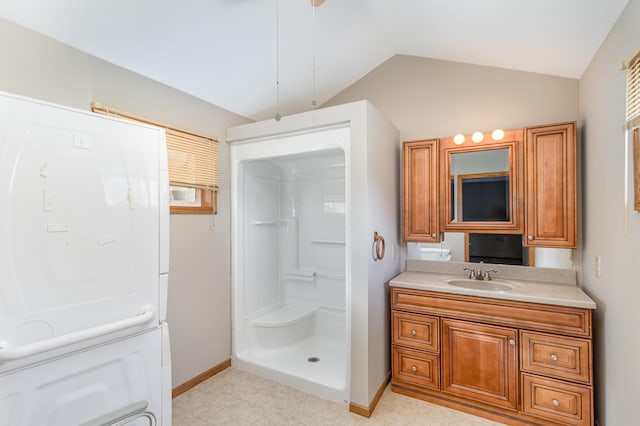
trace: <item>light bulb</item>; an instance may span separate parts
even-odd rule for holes
[[[465,140],[465,136],[461,134],[457,134],[454,138],[454,143],[457,145],[461,145],[463,144]]]
[[[503,130],[501,129],[497,129],[492,132],[492,139],[498,141],[502,140],[504,138],[505,134]]]
[[[472,141],[475,143],[480,143],[484,139],[484,135],[480,132],[474,132],[472,136]]]

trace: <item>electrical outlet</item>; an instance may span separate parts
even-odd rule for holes
[[[598,278],[600,278],[601,274],[601,257],[599,256],[595,256],[594,263],[595,276]]]

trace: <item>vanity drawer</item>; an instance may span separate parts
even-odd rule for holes
[[[440,386],[440,376],[439,357],[436,355],[397,347],[393,347],[392,354],[392,376],[394,382],[399,381],[422,387],[439,390]]]
[[[563,382],[522,373],[522,399],[522,408],[523,412],[530,415],[572,425],[591,425],[592,414],[591,410],[592,402],[592,391],[591,387]]]
[[[392,312],[392,322],[393,326],[392,335],[392,343],[395,345],[400,345],[431,352],[439,352],[439,318],[423,315],[416,315],[397,312]]]
[[[529,372],[590,384],[592,380],[591,375],[591,341],[575,338],[557,336],[540,333],[521,331],[521,369]]]

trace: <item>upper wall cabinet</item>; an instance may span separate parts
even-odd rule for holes
[[[403,180],[402,203],[403,227],[403,240],[411,242],[438,242],[440,234],[438,227],[438,187],[437,183],[438,169],[438,139],[407,142],[403,143]]]
[[[577,243],[576,211],[576,126],[574,122],[554,125],[525,128],[526,186],[526,206],[525,245],[530,246],[568,248],[575,248]]]
[[[501,137],[488,133],[475,140],[457,140],[453,138],[440,138],[440,176],[439,180],[440,220],[441,231],[458,232],[523,234],[523,208],[524,204],[523,173],[523,129],[505,131]]]

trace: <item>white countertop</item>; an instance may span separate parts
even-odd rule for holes
[[[466,288],[451,285],[447,282],[454,279],[461,280],[467,279],[466,275],[435,272],[406,271],[400,274],[390,281],[390,286],[404,288],[483,297],[528,302],[592,309],[596,308],[595,302],[578,286],[571,284],[562,284],[536,281],[513,279],[497,279],[490,281],[476,281],[480,288],[484,282],[488,285],[494,282],[507,284],[513,288],[505,291],[495,291]]]

